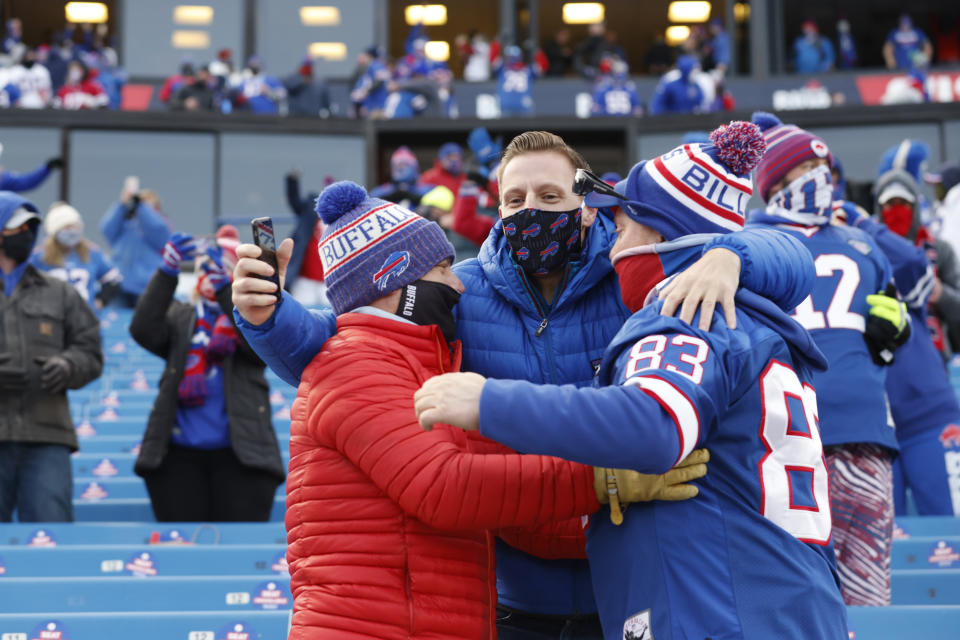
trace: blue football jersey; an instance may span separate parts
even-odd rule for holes
[[[95,297],[102,286],[111,283],[119,283],[122,278],[119,271],[102,251],[90,244],[89,259],[85,261],[80,258],[76,251],[72,251],[66,255],[62,266],[55,266],[44,262],[42,252],[38,250],[31,255],[31,263],[38,269],[45,272],[74,286],[83,299],[92,305]]]
[[[536,75],[533,69],[529,65],[513,66],[503,65],[498,72],[498,94],[501,111],[506,114],[517,113],[529,113],[533,107],[532,91],[533,81]]]
[[[696,482],[701,491],[695,499],[678,502],[653,502],[628,505],[622,526],[611,524],[606,509],[590,518],[587,551],[605,638],[697,639],[847,639],[846,614],[839,588],[833,549],[827,475],[817,424],[817,399],[811,383],[814,369],[826,365],[811,336],[769,301],[742,290],[737,295],[737,330],[728,329],[720,313],[715,313],[713,329],[705,333],[673,317],[659,316],[659,301],[633,315],[607,348],[599,375],[600,388],[548,387],[523,382],[487,380],[480,402],[481,433],[508,445],[600,466],[636,469],[646,473],[662,473],[700,446],[711,451],[708,475]]]
[[[896,450],[897,442],[884,390],[887,369],[873,363],[863,335],[869,313],[866,297],[884,289],[892,277],[889,262],[870,236],[859,229],[837,225],[809,226],[779,223],[778,228],[798,238],[813,254],[817,275],[812,293],[797,306],[791,316],[812,334],[830,364],[827,371],[815,374],[813,384],[817,391],[821,435],[825,446],[853,443],[872,443]]]
[[[618,83],[600,83],[593,95],[593,113],[597,115],[618,116],[626,116],[633,115],[640,105],[639,98],[635,86],[632,82]]]

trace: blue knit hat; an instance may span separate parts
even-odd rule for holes
[[[367,304],[419,279],[442,261],[455,258],[455,250],[438,225],[396,204],[369,196],[363,187],[350,181],[341,181],[328,186],[317,199],[316,211],[327,226],[318,245],[329,302],[337,315]]]
[[[632,219],[656,230],[668,241],[687,235],[701,233],[725,233],[743,229],[745,208],[753,192],[749,174],[763,155],[765,145],[759,128],[748,122],[732,122],[717,129],[710,135],[711,144],[684,144],[653,160],[640,162],[632,168],[626,179],[619,182],[613,188],[627,200],[595,192],[586,195],[585,204],[593,208],[620,207]]]

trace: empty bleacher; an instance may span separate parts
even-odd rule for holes
[[[285,557],[284,484],[279,487],[270,523],[154,523],[143,481],[133,473],[133,464],[164,362],[138,347],[127,335],[130,312],[107,311],[102,320],[105,357],[104,375],[86,389],[69,392],[81,448],[73,459],[76,524],[0,524],[0,640],[93,640],[134,637],[144,640],[278,640],[286,637],[292,600]],[[922,638],[926,640],[960,639],[960,519],[944,517],[899,517],[893,552],[893,606],[886,608],[850,607],[850,639]],[[289,408],[296,391],[268,372],[274,423],[286,461],[289,440]],[[960,385],[959,369],[953,371],[955,384]]]

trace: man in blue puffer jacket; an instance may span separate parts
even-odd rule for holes
[[[590,209],[572,189],[576,169],[587,169],[584,159],[554,134],[528,131],[514,139],[505,151],[498,173],[502,201],[501,218],[483,245],[478,258],[458,263],[453,269],[467,289],[455,310],[456,336],[464,342],[462,369],[489,376],[535,382],[589,386],[607,345],[630,314],[621,301],[618,280],[607,255],[616,237],[614,222]],[[537,547],[540,558],[499,541],[497,549],[498,598],[501,616],[498,628],[499,638],[573,638],[601,638],[588,568],[580,545],[578,555]],[[676,282],[665,314],[672,315],[684,290],[690,291],[681,313],[689,322],[701,299],[709,317],[721,291],[724,309],[732,316],[732,303],[725,297],[736,289],[738,262],[742,284],[790,309],[808,294],[814,278],[812,258],[800,243],[778,232],[763,228],[719,236],[705,244],[704,252],[716,249],[690,269],[685,280]],[[336,319],[331,312],[309,312],[285,294],[276,308],[272,283],[247,276],[271,274],[270,268],[254,258],[260,251],[251,245],[241,245],[234,286],[235,313],[241,331],[263,360],[286,381],[297,386],[302,371],[336,329]],[[282,271],[293,244],[285,240],[278,251]]]

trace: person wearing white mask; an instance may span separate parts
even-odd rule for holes
[[[30,261],[36,268],[73,285],[84,300],[97,309],[104,307],[120,289],[121,274],[108,257],[96,245],[85,238],[83,221],[78,211],[68,203],[58,202],[52,205],[43,222],[46,237],[41,247],[32,254]]]

